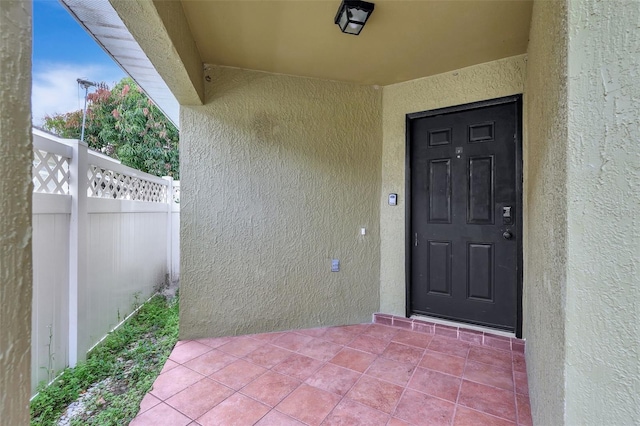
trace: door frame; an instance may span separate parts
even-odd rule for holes
[[[412,225],[411,174],[411,143],[410,124],[412,120],[453,112],[462,112],[485,107],[511,103],[515,103],[516,109],[515,137],[516,141],[516,163],[515,167],[516,193],[516,211],[520,212],[516,217],[517,227],[516,237],[518,241],[517,252],[516,276],[517,280],[516,297],[516,323],[515,334],[517,338],[522,338],[522,325],[523,317],[522,308],[523,286],[523,197],[523,164],[522,141],[522,94],[509,96],[420,112],[406,114],[405,125],[405,246],[406,315],[407,319],[412,315],[411,304],[411,288],[412,252],[413,248],[411,235],[413,235]]]

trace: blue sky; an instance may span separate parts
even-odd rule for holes
[[[105,81],[110,87],[126,75],[120,68],[84,30],[57,0],[33,0],[33,82],[32,105],[33,121],[36,126],[42,124],[42,118],[47,114],[68,112],[82,108],[84,91],[78,89],[76,79],[81,78],[96,82]]]

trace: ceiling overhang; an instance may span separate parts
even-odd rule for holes
[[[204,100],[203,63],[360,84],[385,86],[526,53],[532,5],[532,0],[471,0],[447,1],[375,0],[375,9],[360,36],[344,35],[333,22],[340,0],[235,0],[231,1],[157,0],[60,0],[96,40],[147,93],[176,125],[179,120],[179,105],[201,105]]]
[[[202,63],[194,41],[190,34],[180,2],[141,0],[60,0],[72,15],[127,74],[128,73],[174,124],[179,128],[179,105],[201,105],[204,98],[203,75]]]

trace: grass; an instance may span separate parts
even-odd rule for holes
[[[139,311],[117,330],[109,334],[106,339],[89,354],[86,361],[73,368],[69,368],[49,386],[41,388],[38,395],[31,401],[31,425],[55,425],[70,403],[82,398],[85,408],[71,420],[71,425],[127,425],[137,413],[141,400],[150,388],[165,362],[177,340],[178,332],[178,301],[177,297],[170,301],[161,296],[154,296],[150,301],[142,306]]]

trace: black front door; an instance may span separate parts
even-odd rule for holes
[[[521,106],[520,97],[511,97],[469,105],[409,115],[407,121],[408,140],[409,226],[410,268],[408,299],[409,314],[421,314],[519,332],[521,240],[521,152],[520,132]]]

